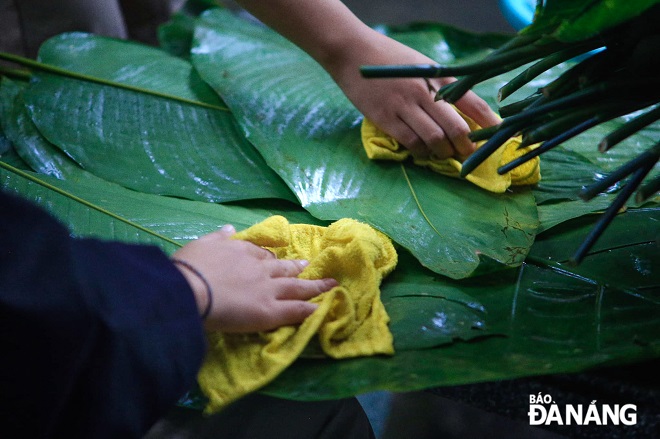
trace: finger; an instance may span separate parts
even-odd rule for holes
[[[456,102],[456,106],[465,114],[475,121],[479,125],[482,127],[487,127],[499,124],[501,122],[501,118],[490,108],[488,104],[475,93],[469,90],[463,97]]]
[[[236,233],[236,229],[232,226],[234,225],[226,224],[219,229],[207,235],[213,239],[228,239]]]
[[[309,300],[339,285],[337,281],[333,279],[317,279],[313,280],[293,278],[289,278],[287,279],[282,279],[276,298],[279,300]]]
[[[273,266],[271,270],[271,277],[277,278],[278,277],[295,277],[299,275],[309,263],[308,261],[304,260],[273,260]]]
[[[274,253],[267,249],[248,241],[239,240],[235,240],[234,243],[240,251],[243,251],[247,254],[259,260],[269,260],[276,259],[276,255]]]
[[[430,117],[443,133],[445,137],[445,142],[438,145],[440,146],[428,145],[438,158],[446,158],[450,156],[466,157],[474,151],[475,146],[468,137],[470,129],[467,123],[455,110],[451,105],[443,101],[438,102],[427,103],[424,107]],[[448,142],[451,154],[446,155]],[[440,155],[435,151],[440,150],[444,155]]]
[[[257,258],[261,260],[270,260],[277,259],[276,255],[271,251],[267,249],[254,244],[252,244],[252,246],[251,250],[253,255]]]
[[[447,137],[441,125],[435,120],[422,107],[418,107],[418,111],[412,112],[407,116],[407,123],[421,139],[427,151],[435,157],[441,159],[453,156],[455,152],[453,146]],[[428,105],[433,106],[436,104],[432,102]]]
[[[415,158],[423,159],[428,157],[431,152],[418,134],[407,124],[401,118],[396,118],[389,126],[389,134],[399,142],[403,146],[410,151]]]
[[[291,325],[300,323],[308,317],[318,308],[317,304],[304,301],[279,301],[272,307],[273,328],[286,325]]]

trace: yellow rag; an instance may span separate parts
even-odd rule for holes
[[[497,193],[503,193],[512,185],[531,185],[540,181],[540,163],[539,156],[503,175],[497,174],[497,169],[503,165],[535,148],[537,144],[518,149],[521,143],[521,139],[519,135],[510,139],[499,148],[466,177],[467,180],[486,190]],[[362,143],[368,157],[373,160],[389,160],[402,161],[410,156],[410,151],[403,147],[394,139],[378,128],[369,120],[365,118],[362,123],[361,130]],[[453,158],[441,159],[428,158],[430,159],[414,159],[414,163],[421,166],[425,166],[441,174],[458,178],[462,167],[462,163]],[[467,123],[471,131],[481,128],[477,123],[454,107]],[[477,148],[483,145],[485,141],[477,142]]]
[[[302,224],[290,224],[282,216],[274,216],[235,235],[235,239],[247,240],[270,250],[280,259],[307,259],[310,263],[298,277],[308,279],[335,278],[340,285],[311,300],[320,307],[299,326],[287,326],[268,332],[242,334],[208,333],[209,351],[198,375],[198,383],[209,400],[206,412],[217,412],[234,400],[260,388],[274,379],[299,356],[315,333],[324,352],[335,359],[378,354],[394,354],[393,339],[388,327],[389,317],[380,299],[380,284],[383,278],[393,270],[397,262],[397,254],[389,238],[367,225],[350,219],[342,219],[326,227]]]

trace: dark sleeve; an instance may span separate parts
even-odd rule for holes
[[[193,384],[205,350],[204,335],[192,292],[181,274],[161,251],[154,247],[122,244],[89,239],[72,239],[65,228],[40,209],[0,192],[0,352],[0,424],[9,431],[22,432],[18,437],[46,437],[127,438],[139,437]]]

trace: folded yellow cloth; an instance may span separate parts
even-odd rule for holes
[[[380,283],[396,266],[397,254],[389,238],[367,225],[350,219],[342,219],[326,227],[302,224],[290,224],[282,216],[274,216],[235,235],[235,239],[247,240],[270,250],[280,259],[307,259],[310,263],[298,277],[308,279],[335,278],[340,285],[311,300],[319,305],[318,309],[299,326],[285,326],[273,331],[248,334],[226,334],[217,332],[208,334],[209,351],[198,375],[198,383],[209,400],[206,412],[214,412],[220,410],[232,401],[260,388],[274,379],[299,356],[312,337],[316,334],[325,353],[334,358],[345,358],[378,354],[393,354],[393,339],[388,327],[389,317],[380,299]]]
[[[506,142],[466,177],[467,180],[486,190],[497,193],[503,193],[512,185],[531,185],[540,181],[540,163],[539,156],[503,175],[496,173],[499,167],[524,154],[537,146],[534,145],[518,149],[521,142],[520,136],[510,139]],[[362,143],[368,157],[375,160],[389,160],[402,161],[410,156],[410,151],[403,147],[394,139],[378,128],[369,120],[365,118],[362,123],[361,130]],[[459,178],[462,166],[461,162],[453,158],[443,159],[431,159],[414,159],[414,163],[421,166],[425,166],[441,174]],[[471,131],[481,128],[477,123],[454,107],[468,124]],[[477,148],[486,142],[477,142]]]

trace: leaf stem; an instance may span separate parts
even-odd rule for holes
[[[655,108],[635,118],[613,131],[603,138],[599,145],[599,151],[604,153],[636,132],[656,121],[660,119],[660,106],[656,106]]]
[[[587,120],[594,119],[595,123],[598,124],[628,113],[635,110],[631,103],[611,102],[603,102],[571,109],[556,113],[549,113],[543,117],[543,120],[527,129],[523,130],[523,141],[519,148],[521,148],[544,141],[560,135]]]
[[[599,83],[575,92],[567,96],[560,97],[526,110],[520,113],[503,120],[502,125],[504,127],[510,124],[524,121],[527,122],[536,117],[545,115],[549,112],[569,108],[573,108],[577,105],[581,105],[588,104],[596,99],[604,96],[610,99],[623,97],[629,100],[637,99],[651,102],[656,99],[660,93],[660,81],[654,77],[649,79],[625,80],[616,80]]]
[[[521,128],[522,124],[511,124],[506,127],[499,125],[498,131],[485,143],[467,158],[463,163],[460,175],[464,177],[470,173],[491,155],[495,151],[501,146]]]
[[[579,195],[583,200],[588,201],[595,197],[598,194],[604,191],[637,170],[648,165],[657,163],[660,158],[660,142],[655,144],[652,148],[621,166],[604,178],[589,186],[583,189]]]
[[[506,118],[512,116],[521,112],[540,99],[547,99],[541,93],[537,93],[528,97],[513,103],[499,107],[499,113],[502,118]]]
[[[468,137],[472,142],[476,142],[486,140],[496,133],[499,128],[499,125],[496,125],[488,127],[479,129],[468,133]]]
[[[660,191],[660,176],[658,176],[651,180],[651,181],[640,188],[636,195],[635,201],[638,203],[642,203],[648,199],[652,196],[657,192]]]
[[[436,73],[442,71],[443,67],[438,64],[420,64],[418,65],[366,65],[360,67],[360,72],[364,78],[406,78],[410,77],[415,78],[434,78],[432,77],[442,76]]]
[[[364,77],[392,77],[397,74],[406,74],[410,76],[433,78],[438,77],[463,76],[475,74],[480,75],[493,70],[501,70],[506,65],[519,66],[535,60],[566,46],[566,44],[552,41],[538,46],[533,44],[513,48],[502,52],[496,51],[487,56],[482,60],[477,62],[451,66],[432,65],[388,66],[364,66],[360,68]]]
[[[598,48],[603,43],[595,42],[591,48],[582,46],[569,47],[550,55],[531,66],[515,77],[501,88],[498,93],[498,101],[502,101],[533,79],[553,67],[561,63],[569,60],[579,55]]]
[[[585,121],[553,138],[545,142],[540,146],[502,166],[497,170],[498,174],[502,175],[544,153],[554,148],[565,141],[575,136],[600,123],[599,119],[594,117]]]
[[[458,80],[444,86],[439,89],[435,99],[438,100],[443,100],[449,103],[455,103],[473,87],[478,83],[504,72],[507,71],[506,65],[499,70],[495,71],[488,71],[464,77]]]
[[[548,97],[554,97],[564,95],[576,90],[587,86],[587,77],[593,82],[593,78],[600,77],[612,71],[611,65],[618,65],[621,61],[622,56],[616,56],[620,54],[614,51],[608,47],[580,62],[563,73],[558,78],[541,88],[541,93]]]
[[[653,162],[636,170],[633,175],[612,203],[601,216],[598,221],[578,248],[574,254],[568,261],[573,265],[578,265],[584,258],[617,214],[654,166]]]

